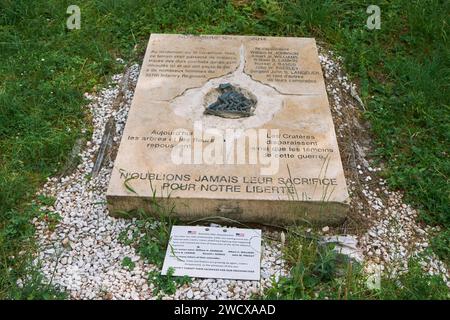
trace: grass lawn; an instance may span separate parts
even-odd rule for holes
[[[260,0],[255,1],[193,0],[186,1],[112,0],[77,1],[81,11],[81,30],[66,29],[67,8],[73,1],[49,0],[0,0],[0,298],[57,298],[63,296],[45,283],[30,262],[34,251],[33,228],[29,220],[37,214],[39,201],[34,194],[47,177],[60,171],[76,140],[82,136],[81,129],[85,121],[83,92],[101,89],[110,75],[124,68],[114,61],[118,56],[126,60],[135,59],[145,48],[150,33],[239,34],[251,35],[317,37],[344,58],[347,71],[359,85],[361,96],[367,107],[366,115],[377,147],[375,156],[386,163],[385,177],[393,188],[404,190],[407,200],[420,210],[422,219],[427,223],[441,226],[441,231],[432,241],[434,251],[445,261],[450,262],[450,191],[449,187],[450,161],[450,113],[449,100],[450,66],[449,23],[450,1],[416,0],[376,1],[381,9],[381,30],[368,30],[366,8],[372,1],[306,0],[302,1]],[[15,282],[28,277],[22,289]]]

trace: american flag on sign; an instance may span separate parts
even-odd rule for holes
[[[186,233],[191,234],[196,234],[196,231],[188,230],[188,232]]]
[[[243,237],[244,237],[244,233],[236,233],[236,236]]]

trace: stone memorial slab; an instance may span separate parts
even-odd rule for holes
[[[270,223],[282,223],[302,221],[330,224],[341,222],[348,211],[349,198],[315,41],[311,38],[258,37],[254,36],[202,36],[151,34],[107,193],[108,206],[112,214],[139,208],[150,208],[149,203],[154,196],[164,203],[169,197],[179,218],[192,219],[208,216],[224,216],[235,220]]]
[[[261,230],[253,229],[177,226],[173,226],[161,274],[166,275],[169,268],[174,268],[174,276],[187,276],[203,278],[217,278],[243,280],[260,280],[260,274],[261,242]]]

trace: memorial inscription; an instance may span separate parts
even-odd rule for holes
[[[193,36],[152,34],[150,39],[107,193],[108,204],[111,213],[138,208],[146,208],[154,193],[163,202],[169,194],[179,216],[188,219],[219,215],[245,221],[280,223],[305,220],[328,224],[340,222],[347,214],[349,199],[323,78],[314,39],[296,38],[230,36]]]

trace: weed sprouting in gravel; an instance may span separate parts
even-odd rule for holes
[[[129,257],[124,257],[121,264],[122,266],[130,271],[132,271],[135,267],[135,262]]]
[[[305,232],[304,228],[300,227],[288,228],[287,234],[286,245],[283,250],[283,256],[290,267],[289,275],[272,282],[272,287],[265,292],[264,298],[271,299],[351,299],[352,297],[359,296],[358,285],[360,286],[364,281],[359,264],[336,252],[333,244],[323,244],[318,241],[319,237],[311,232]]]

